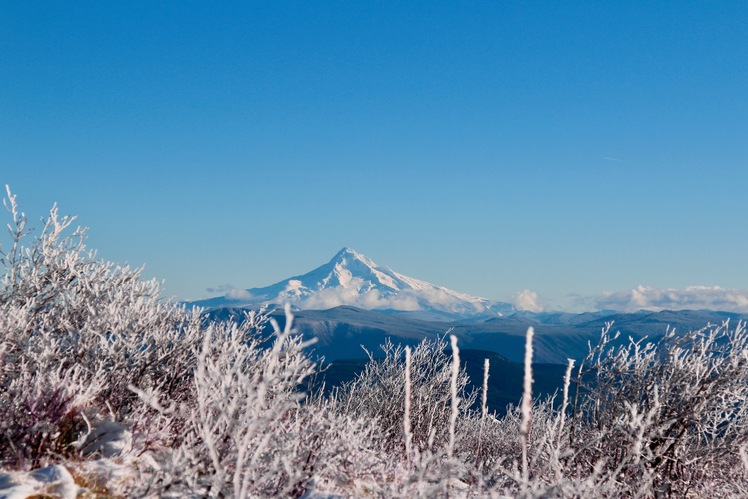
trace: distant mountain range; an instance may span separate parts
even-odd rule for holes
[[[534,348],[534,362],[565,364],[568,358],[581,359],[588,353],[589,344],[596,345],[607,322],[613,322],[612,332],[620,331],[619,344],[644,337],[655,339],[663,335],[669,326],[681,332],[699,329],[709,324],[719,324],[728,319],[734,324],[743,317],[733,313],[706,311],[683,311],[641,312],[630,314],[621,314],[608,311],[579,314],[551,313],[516,313],[483,321],[459,321],[448,323],[436,321],[427,321],[346,306],[325,310],[307,310],[295,311],[294,328],[307,339],[316,338],[317,342],[312,348],[315,355],[324,356],[327,361],[367,357],[364,349],[376,355],[381,344],[387,339],[406,345],[415,345],[425,338],[443,337],[448,332],[457,336],[460,347],[494,352],[514,362],[522,362],[524,354],[525,334],[529,326],[535,327]],[[242,317],[242,308],[218,308],[207,312],[208,316],[216,318]],[[285,322],[283,311],[276,311],[271,314],[283,328]]]
[[[365,368],[369,353],[375,357],[383,355],[380,346],[388,339],[395,343],[414,346],[424,339],[444,338],[448,332],[457,336],[463,363],[471,380],[470,387],[479,390],[482,377],[483,358],[489,358],[491,363],[488,402],[490,408],[501,413],[508,403],[517,404],[521,396],[525,339],[528,326],[535,327],[534,346],[534,395],[541,398],[561,389],[567,358],[582,359],[599,340],[601,331],[609,322],[613,322],[612,332],[621,331],[621,336],[612,344],[621,345],[646,336],[654,341],[670,327],[685,332],[729,320],[733,324],[742,318],[736,314],[710,311],[646,312],[623,314],[608,311],[579,314],[551,313],[516,313],[483,321],[464,321],[448,323],[441,321],[426,321],[345,306],[325,310],[303,310],[295,312],[294,329],[306,339],[316,338],[317,342],[309,348],[311,357],[323,363],[326,367],[314,384],[330,388],[352,379]],[[209,318],[242,318],[245,308],[217,308],[207,312]],[[277,310],[270,315],[284,328],[286,319],[285,314]]]
[[[349,248],[343,248],[327,263],[303,275],[292,277],[266,287],[231,291],[223,296],[191,302],[192,306],[199,306],[209,310],[224,307],[244,308],[249,307],[272,306],[283,307],[287,302],[297,309],[310,310],[323,310],[341,306],[348,306],[428,320],[478,320],[496,317],[515,312],[515,308],[509,303],[494,301],[461,293],[398,273],[386,267],[378,265],[367,257]]]
[[[742,318],[739,314],[709,311],[674,311],[623,313],[604,311],[582,313],[546,312],[537,313],[516,310],[510,303],[493,301],[457,292],[397,273],[348,248],[343,248],[327,263],[305,274],[289,278],[267,287],[232,291],[224,296],[191,302],[187,305],[204,307],[208,316],[221,317],[239,315],[247,308],[269,307],[277,321],[284,324],[283,305],[290,302],[294,310],[296,330],[308,338],[318,338],[313,351],[329,361],[367,357],[361,346],[374,354],[386,339],[413,345],[424,339],[442,336],[449,330],[458,337],[461,348],[491,351],[517,363],[523,359],[525,332],[530,325],[535,328],[535,362],[565,364],[568,358],[580,359],[587,353],[589,343],[596,344],[606,323],[614,322],[613,330],[622,332],[619,342],[627,342],[628,338],[659,337],[670,327],[685,331],[702,328],[708,324],[719,324],[728,319],[736,321]]]

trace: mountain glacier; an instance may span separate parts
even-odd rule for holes
[[[308,310],[324,310],[340,306],[352,306],[364,309],[435,320],[482,319],[501,316],[514,311],[514,307],[508,303],[493,301],[458,292],[398,273],[384,266],[380,266],[364,255],[346,247],[341,250],[327,263],[305,274],[292,277],[266,287],[231,291],[223,296],[191,302],[190,305],[206,308],[280,306],[289,302],[294,308]]]

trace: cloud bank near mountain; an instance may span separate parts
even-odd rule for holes
[[[395,295],[385,296],[380,290],[375,288],[364,291],[365,283],[362,278],[352,278],[348,286],[338,286],[321,289],[307,298],[299,301],[298,306],[303,309],[328,309],[343,305],[353,306],[369,310],[378,310],[387,309],[407,311],[415,311],[421,308],[416,297],[403,293]]]
[[[422,289],[403,289],[394,293],[370,287],[370,283],[358,277],[352,277],[346,284],[320,289],[309,295],[299,295],[293,296],[286,294],[288,301],[302,309],[313,310],[322,310],[345,305],[371,310],[423,311],[431,308],[461,314],[471,315],[489,312],[489,307],[479,302],[466,302],[445,289],[426,288]],[[225,298],[234,299],[227,294]]]
[[[683,289],[669,288],[655,288],[640,285],[628,291],[616,292],[606,292],[592,300],[593,306],[598,310],[610,309],[625,312],[633,312],[643,309],[655,311],[668,310],[697,310],[704,309],[743,313],[748,312],[748,290],[742,289],[729,289],[718,286],[689,286]]]
[[[308,310],[323,310],[343,306],[351,306],[367,310],[386,310],[404,312],[426,312],[454,319],[469,318],[489,318],[513,313],[518,310],[537,313],[559,310],[533,290],[525,289],[515,293],[510,302],[499,302],[458,292],[400,274],[384,266],[378,265],[367,257],[348,248],[343,248],[327,263],[305,274],[292,277],[263,288],[240,289],[226,284],[209,289],[223,295],[190,303],[208,309],[218,307],[257,307],[289,303],[293,306]],[[707,310],[742,313],[748,313],[748,290],[723,288],[719,286],[691,286],[681,289],[640,286],[627,291],[606,292],[596,296],[569,296],[565,310],[584,311],[611,310],[621,312],[676,310]]]

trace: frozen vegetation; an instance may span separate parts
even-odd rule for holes
[[[692,332],[669,331],[655,344],[639,341],[613,349],[608,329],[586,357],[568,365],[565,387],[555,402],[532,399],[532,336],[529,332],[523,402],[499,418],[486,410],[484,393],[467,393],[467,377],[459,362],[459,345],[446,352],[447,341],[426,341],[412,349],[386,344],[383,358],[373,358],[358,378],[327,395],[307,392],[308,380],[322,368],[305,355],[305,344],[294,334],[291,316],[282,331],[262,312],[246,313],[240,320],[213,321],[159,297],[159,283],[142,279],[140,271],[100,261],[84,247],[84,232],[72,229],[73,218],[59,217],[54,207],[40,232],[31,234],[9,191],[10,238],[2,250],[2,289],[0,293],[0,497],[474,497],[723,497],[748,495],[748,403],[748,340],[743,324],[723,324]],[[276,328],[270,340],[258,333],[265,328]],[[484,401],[480,410],[471,409],[476,398]]]

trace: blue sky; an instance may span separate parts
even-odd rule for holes
[[[55,202],[90,229],[89,245],[104,259],[146,266],[146,275],[166,279],[165,293],[183,299],[209,297],[207,288],[264,286],[324,263],[346,245],[404,274],[487,298],[507,299],[528,288],[550,307],[579,307],[578,299],[637,288],[685,290],[689,286],[716,286],[748,298],[746,214],[748,210],[748,6],[743,2],[61,2],[7,1],[0,8],[0,183],[10,184],[26,212],[36,220]]]

